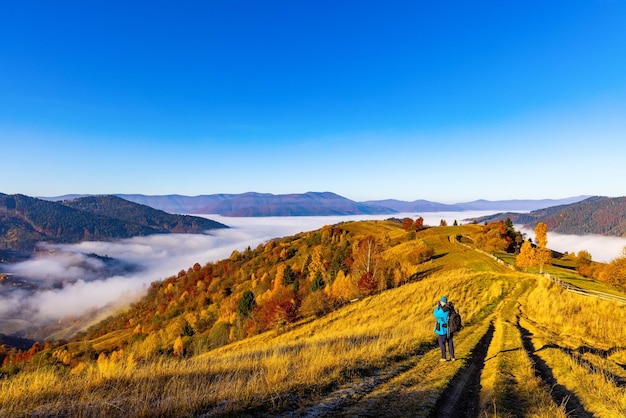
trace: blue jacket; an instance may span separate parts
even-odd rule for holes
[[[434,316],[437,320],[437,324],[435,326],[434,332],[439,335],[447,335],[447,327],[449,312],[443,310],[441,306],[438,303],[433,312]]]

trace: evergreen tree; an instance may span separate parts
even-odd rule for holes
[[[195,331],[191,325],[186,321],[185,322],[181,330],[180,336],[182,337],[189,336],[187,337],[192,337],[195,333]]]
[[[256,306],[256,301],[253,292],[249,290],[246,290],[239,301],[237,311],[242,317],[247,317],[253,310]]]
[[[310,289],[312,292],[315,291],[322,289],[325,287],[325,282],[322,273],[319,271],[317,271],[312,282],[311,283]]]
[[[286,265],[282,276],[282,282],[284,286],[288,286],[293,285],[296,280],[296,276],[294,271],[293,270],[290,265]]]

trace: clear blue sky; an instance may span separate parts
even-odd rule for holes
[[[559,198],[587,194],[623,197],[626,174],[626,0],[597,0],[557,2],[521,1],[285,1],[23,1],[3,1],[0,11],[0,192],[47,196],[75,193],[212,194],[254,191],[278,194],[328,190],[358,201],[373,199],[430,200],[448,203],[476,200]]]

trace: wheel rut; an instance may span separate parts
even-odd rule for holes
[[[590,418],[594,415],[586,410],[577,396],[563,385],[559,384],[553,374],[552,370],[549,366],[540,356],[536,354],[536,350],[532,341],[532,333],[521,325],[518,317],[516,326],[522,337],[522,345],[528,356],[532,361],[534,365],[535,375],[542,380],[547,388],[551,388],[550,394],[554,401],[558,405],[564,405],[569,417],[584,418]]]

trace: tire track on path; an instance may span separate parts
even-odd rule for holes
[[[552,372],[552,370],[544,360],[540,356],[536,354],[536,350],[532,341],[532,333],[521,325],[518,316],[516,326],[521,335],[523,347],[527,354],[534,364],[535,375],[545,382],[546,387],[551,388],[550,394],[557,405],[564,405],[569,416],[580,418],[592,418],[593,416],[590,412],[585,409],[581,402],[575,394],[564,386],[558,383]]]

